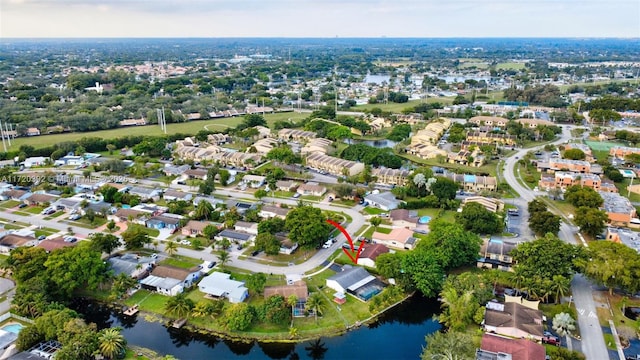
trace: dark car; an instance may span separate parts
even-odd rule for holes
[[[21,208],[24,208],[28,206],[28,204],[24,203],[21,204],[17,207]]]
[[[258,250],[256,250],[252,252],[251,255],[252,256],[256,256],[262,251]]]
[[[211,262],[207,265],[207,269],[208,267],[209,269],[214,267],[217,263],[214,261],[215,262]]]
[[[548,344],[558,346],[562,345],[561,344],[561,342],[559,338],[550,334],[548,335],[543,336],[542,341],[543,344]]]

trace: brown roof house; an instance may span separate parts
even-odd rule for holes
[[[490,239],[485,241],[481,247],[479,259],[477,261],[477,267],[482,268],[501,269],[499,270],[511,271],[511,267],[513,264],[513,258],[511,255],[512,250],[516,248],[517,243],[510,242],[496,239]]]
[[[390,252],[388,248],[384,245],[380,244],[364,244],[360,256],[358,257],[357,264],[363,266],[374,268],[376,268],[375,261],[379,255]]]
[[[505,303],[489,302],[486,307],[484,325],[485,331],[516,338],[524,338],[536,341],[541,341],[543,333],[543,316],[542,311],[530,308],[524,305],[514,302]]]
[[[412,211],[405,209],[394,209],[389,212],[390,218],[394,227],[415,228],[418,222],[418,217],[416,211]]]
[[[26,236],[13,233],[9,233],[5,232],[4,234],[0,234],[0,252],[5,254],[18,247],[25,246],[33,246],[37,242],[35,238],[31,236]]]
[[[76,245],[78,243],[75,241],[73,242],[65,241],[63,237],[61,236],[51,239],[46,239],[40,242],[37,246],[38,247],[45,249],[46,252],[49,253],[55,250],[67,247],[71,247]]]
[[[303,184],[298,187],[297,191],[300,195],[304,195],[321,196],[326,192],[326,188],[316,183],[308,182],[310,183]]]
[[[476,359],[508,359],[504,355],[501,357],[502,354],[509,355],[511,360],[544,360],[546,355],[546,350],[542,345],[526,339],[514,339],[493,334],[484,334],[482,338],[481,347],[476,352]]]
[[[189,220],[186,225],[182,228],[181,233],[182,231],[182,235],[188,236],[193,235],[204,235],[203,231],[206,226],[210,225],[210,223],[201,221]]]

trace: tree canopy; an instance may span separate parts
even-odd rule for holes
[[[478,234],[492,234],[500,232],[505,227],[502,218],[495,213],[488,210],[482,205],[478,203],[472,202],[464,205],[461,212],[456,214],[456,221],[463,225],[464,229]]]
[[[331,230],[331,226],[326,223],[327,218],[320,209],[310,206],[301,206],[290,211],[287,215],[285,222],[286,229],[289,230],[289,237],[293,242],[297,242],[301,248],[312,249],[326,241]]]

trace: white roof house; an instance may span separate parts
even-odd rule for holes
[[[230,279],[230,274],[218,272],[213,272],[213,273],[203,278],[198,285],[200,291],[215,297],[225,297],[232,303],[239,303],[244,301],[248,296],[248,289],[244,286],[244,282]]]

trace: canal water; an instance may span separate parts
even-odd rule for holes
[[[99,328],[120,326],[129,344],[151,349],[161,354],[170,354],[182,360],[219,359],[363,359],[371,360],[384,359],[419,359],[422,348],[425,344],[424,336],[440,329],[440,324],[432,317],[440,310],[437,300],[427,299],[420,295],[415,296],[386,313],[376,322],[340,336],[330,337],[296,344],[251,342],[247,343],[221,339],[215,336],[193,333],[185,329],[166,328],[163,324],[145,321],[142,315],[128,319],[97,302],[85,302],[74,304],[76,311],[82,313],[87,321],[96,323]]]
[[[394,148],[397,143],[397,142],[390,140],[386,139],[374,140],[349,139],[344,139],[343,142],[350,145],[359,144],[364,144],[372,147],[379,148]]]

